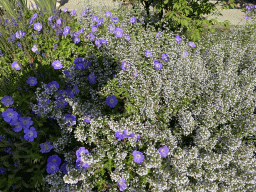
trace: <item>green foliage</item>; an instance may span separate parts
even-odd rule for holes
[[[49,13],[50,11],[51,13],[51,9],[57,9],[56,5],[56,1],[54,0],[44,0],[46,1],[35,0],[34,2],[37,4],[40,10],[47,10],[45,11]]]
[[[0,126],[1,126],[0,135],[5,135],[5,139],[0,142],[1,150],[10,146],[12,154],[8,154],[2,150],[0,151],[1,157],[1,162],[0,167],[7,167],[8,181],[5,185],[1,185],[0,190],[7,191],[11,190],[13,186],[17,189],[42,191],[42,187],[41,184],[45,184],[45,176],[49,174],[46,171],[47,160],[49,156],[54,154],[54,151],[47,154],[41,153],[39,144],[47,141],[52,142],[57,140],[56,134],[60,137],[60,132],[59,127],[56,122],[51,125],[47,117],[32,117],[33,125],[35,128],[39,128],[38,134],[33,142],[29,142],[24,139],[23,131],[16,133],[12,130],[7,122],[3,121]],[[61,78],[60,73],[57,74],[56,71],[50,69],[50,63],[46,66],[40,66],[40,56],[27,57],[29,52],[35,55],[29,48],[36,42],[32,38],[33,27],[29,28],[28,21],[34,13],[38,13],[38,17],[41,17],[38,11],[28,11],[23,13],[26,21],[23,26],[19,25],[19,29],[26,33],[26,39],[22,45],[24,47],[29,44],[28,49],[29,50],[25,55],[18,50],[17,43],[15,48],[12,43],[7,40],[4,44],[0,44],[0,49],[3,54],[0,61],[1,71],[1,79],[6,81],[1,81],[0,96],[1,99],[5,95],[11,96],[15,102],[12,106],[21,112],[22,116],[31,116],[31,104],[37,104],[35,93],[37,87],[30,87],[28,91],[26,82],[28,77],[37,77],[38,83],[40,85],[42,80],[47,83],[54,79]],[[9,64],[12,63],[15,58],[18,62],[22,62],[21,70],[18,71],[12,69]],[[50,50],[49,44],[43,44],[42,41],[43,37],[34,35],[37,39],[40,46],[41,44],[43,50]],[[6,37],[9,33],[3,29],[3,23],[1,23],[0,30],[3,36]],[[32,60],[36,66],[31,70],[26,64]],[[46,24],[50,14],[46,14],[43,19]],[[9,138],[13,138],[15,142],[9,143],[6,139]],[[1,105],[1,113],[8,108]],[[45,76],[41,79],[38,75],[40,71]],[[17,27],[12,26],[14,32],[18,31]],[[53,39],[52,40],[46,39],[50,42],[57,42]],[[16,163],[20,162],[17,167],[13,164]],[[5,178],[7,175],[1,175],[1,178]],[[17,92],[17,87],[20,88]],[[63,52],[62,48],[60,47],[61,51]]]
[[[75,57],[70,53],[80,51],[81,54],[86,53],[86,48],[82,52],[81,47],[77,50],[74,42],[70,39],[69,34],[70,34],[81,29],[80,25],[76,23],[74,19],[72,22],[65,12],[63,27],[70,26],[70,33],[65,37],[59,36],[58,40],[52,37],[55,35],[55,30],[47,25],[42,25],[43,28],[43,33],[39,35],[33,27],[33,24],[30,28],[28,23],[23,23],[23,26],[19,25],[19,30],[26,32],[25,36],[20,39],[20,40],[16,40],[15,45],[8,41],[5,42],[4,47],[0,47],[2,51],[3,55],[1,58],[1,66],[5,66],[4,70],[13,71],[13,74],[16,76],[20,74],[20,72],[14,72],[10,65],[5,65],[5,63],[11,63],[16,60],[18,63],[22,63],[21,70],[21,74],[27,74],[30,70],[30,75],[34,70],[34,75],[38,74],[39,70],[52,68],[51,64],[54,60],[54,58],[59,56],[67,62],[62,64],[67,64],[68,67]],[[39,11],[27,11],[25,14],[26,21],[29,21],[33,14],[37,13],[38,17],[34,20],[36,20],[41,24],[42,22],[39,20],[41,16]],[[37,43],[38,48],[41,53],[45,53],[47,59],[43,59],[43,57],[33,52],[29,47],[33,47]],[[28,45],[27,47],[28,51],[24,52],[20,52],[17,45],[21,41],[22,46]],[[39,67],[39,69],[29,70],[28,65],[32,61],[36,67]],[[48,22],[48,18],[53,14],[44,14],[43,19],[43,23],[49,23]],[[4,36],[8,36],[9,32],[0,27],[0,31]],[[12,31],[18,31],[16,27],[11,26]],[[59,47],[56,51],[54,48],[54,43]],[[32,36],[32,34],[37,40],[35,41]],[[4,73],[0,73],[5,77]],[[7,72],[8,75],[11,72]],[[81,34],[79,36],[81,39]]]
[[[215,19],[207,20],[201,16],[205,14],[210,14],[218,9],[214,5],[208,4],[208,0],[200,1],[200,5],[198,2],[182,0],[167,0],[163,1],[158,1],[153,7],[154,11],[158,10],[160,12],[155,14],[152,16],[160,19],[157,23],[147,23],[143,25],[146,28],[147,25],[153,25],[158,32],[159,28],[164,31],[167,28],[174,32],[178,33],[182,29],[181,35],[183,35],[190,41],[194,42],[195,44],[201,39],[201,35],[203,30],[203,26],[204,24],[208,25],[208,30],[214,33],[215,31],[213,27],[211,27],[215,22],[218,26],[222,26],[226,27],[230,25],[229,21],[225,20],[224,22],[219,22]],[[146,11],[148,15],[147,19],[150,19],[149,14],[149,6],[153,1],[148,0],[144,1],[142,0],[138,0],[135,4],[141,3]],[[232,7],[236,7],[234,0],[230,0],[230,4],[225,6],[221,10],[225,9],[229,9],[229,5]],[[163,11],[167,11],[166,17],[163,17]],[[218,15],[216,16],[223,15],[219,12],[218,12],[213,14]],[[218,2],[218,5],[222,3],[226,4],[226,2]],[[164,28],[164,22],[168,22]]]
[[[18,7],[17,0],[2,0],[0,3],[0,4],[3,8],[5,10],[13,17],[17,18],[18,16],[18,14],[14,9]],[[27,0],[25,0],[25,3],[24,0],[23,0],[18,1],[22,4],[22,7],[25,7],[24,4],[27,4]]]
[[[28,0],[1,0],[0,5],[4,8],[2,9],[7,10],[7,13],[13,17],[16,20],[19,16],[17,9],[19,9],[19,3],[22,7],[21,10],[24,12],[29,11],[29,4],[27,4],[32,2],[28,2]],[[50,13],[52,8],[56,9],[56,5],[55,0],[50,0],[40,1],[36,0],[33,2],[34,6],[35,4],[36,3],[41,11],[44,10],[49,13],[49,11]],[[34,7],[36,8],[35,6]]]
[[[28,60],[26,56],[19,55],[17,61],[21,61],[23,65],[22,64],[21,68],[25,67],[25,70],[21,69],[22,75],[20,75],[20,71],[13,70],[9,65],[4,66],[4,63],[12,63],[13,61],[9,52],[14,53],[10,50],[1,48],[3,55],[1,58],[0,64],[2,73],[2,77],[5,77],[5,83],[1,82],[0,94],[1,98],[5,95],[13,96],[12,97],[15,102],[14,106],[18,107],[22,112],[24,116],[30,116],[30,113],[27,109],[28,105],[31,110],[31,104],[37,104],[35,92],[37,87],[32,87],[27,91],[27,82],[28,77],[36,77],[38,81],[37,85],[41,85],[42,80],[46,83],[50,82],[52,79],[61,81],[62,76],[60,71],[55,72],[50,63],[47,63],[48,66],[41,66],[38,58],[36,55],[34,62],[38,68],[33,68],[33,70],[29,70],[29,69],[25,64]],[[50,50],[51,54],[62,55],[65,51],[70,52],[70,49],[66,49],[67,47],[71,47],[70,42],[68,38],[58,41],[62,43],[58,47],[59,49],[54,53],[49,46],[51,43],[42,43],[43,36],[37,36],[35,35],[39,41],[37,42],[41,45],[43,50]],[[38,128],[42,127],[44,122],[48,121],[46,117],[42,117],[39,122],[38,118],[32,117],[33,122],[34,122],[33,126]],[[27,23],[27,30],[22,28],[26,33],[28,41],[26,43],[30,42],[30,46],[32,46],[34,41],[32,38],[32,28],[29,28]],[[75,24],[77,22],[69,22],[67,19],[66,21],[71,28],[70,32],[75,31],[72,28],[78,29],[79,25]],[[58,126],[51,127],[43,127],[46,130],[41,133],[49,133],[53,130],[58,129]],[[27,22],[35,12],[29,11],[24,14]],[[22,93],[22,89],[17,92],[17,88],[20,85],[26,85],[24,86],[26,94]],[[47,19],[51,15],[47,14],[44,17],[44,22],[47,23]],[[45,39],[45,42],[56,42],[55,40]],[[45,72],[43,78],[39,77],[40,72]],[[71,64],[71,55],[66,54],[65,56],[70,57],[65,61],[70,60]],[[16,46],[15,53],[21,53]],[[1,108],[1,112],[5,110],[9,107],[5,107]],[[54,141],[57,139],[53,137],[51,140]],[[7,42],[11,45],[5,47],[12,47],[11,43]],[[45,60],[43,58],[43,64],[45,64]],[[39,12],[35,11],[38,13],[38,17],[40,17]],[[2,31],[4,37],[4,32]],[[53,47],[53,44],[50,45]],[[62,84],[59,85],[62,87]],[[25,44],[22,45],[25,46]]]
[[[54,31],[49,27],[43,30],[48,31],[47,35],[34,33],[34,30],[24,23],[24,26],[19,26],[19,30],[23,30],[27,33],[24,39],[28,44],[28,53],[23,53],[20,51],[9,42],[0,45],[4,55],[1,59],[0,66],[2,71],[1,78],[5,77],[8,83],[1,82],[0,91],[0,100],[5,95],[11,96],[15,102],[13,106],[22,112],[23,116],[30,116],[31,112],[32,104],[37,104],[35,93],[37,87],[41,87],[41,82],[49,83],[52,80],[63,82],[63,74],[59,71],[53,70],[51,64],[56,58],[60,58],[64,60],[63,65],[68,67],[73,66],[72,61],[79,56],[85,57],[91,53],[93,53],[97,56],[99,65],[103,68],[103,57],[95,46],[90,46],[83,41],[76,44],[68,37],[59,36],[59,39],[54,39]],[[7,154],[0,150],[1,159],[0,166],[8,167],[8,182],[6,177],[0,175],[0,190],[10,190],[13,185],[18,189],[26,190],[47,191],[40,185],[46,183],[45,178],[48,174],[46,171],[47,160],[49,156],[55,154],[55,152],[44,154],[39,151],[40,147],[40,143],[47,141],[52,142],[57,141],[61,135],[59,125],[55,120],[50,122],[48,118],[44,116],[31,118],[34,127],[38,128],[38,136],[32,143],[21,139],[24,135],[21,132],[17,134],[12,131],[8,123],[4,122],[0,122],[1,129],[0,134],[6,135],[6,138],[13,138],[15,142],[9,143],[5,138],[0,144],[1,148],[11,147],[12,154]],[[176,12],[167,14],[169,20],[173,15],[176,19],[182,17],[176,23],[169,26],[174,28],[183,27],[194,30],[191,38],[196,39],[200,38],[201,28],[197,26],[190,28],[193,21],[199,25],[212,23],[204,20],[202,21],[195,16],[210,12],[211,8],[203,2],[200,6],[192,3],[192,8],[187,6],[187,2],[183,1],[165,1],[164,4],[158,3],[155,7],[161,11],[170,5]],[[124,84],[119,87],[117,78],[112,78],[107,85],[111,91],[101,92],[100,99],[106,101],[107,96],[114,95],[118,98],[118,103],[113,109],[105,105],[101,111],[103,115],[109,115],[114,120],[133,115],[139,112],[140,106],[136,105],[134,99],[130,97],[130,84]],[[95,165],[98,168],[88,180],[88,183],[93,183],[94,187],[93,191],[106,191],[110,188],[117,189],[116,183],[111,180],[110,173],[114,171],[117,167],[114,161],[115,157],[111,158],[106,157]],[[102,126],[96,130],[101,141],[95,144],[90,137],[85,141],[89,143],[75,141],[74,133],[70,133],[73,139],[68,147],[64,150],[77,148],[79,146],[83,146],[91,152],[96,146],[100,148],[98,152],[95,152],[94,157],[98,154],[106,154],[107,151],[116,154],[116,148],[107,140],[107,136],[102,133]],[[194,96],[190,99],[184,97],[178,103],[174,100],[169,99],[170,107],[166,108],[160,110],[157,119],[163,124],[167,124],[169,119],[164,118],[165,110],[170,109],[172,116],[176,116],[181,108],[193,105],[195,102],[208,101],[206,96]],[[148,178],[152,178],[153,169],[149,169],[147,175],[139,176],[134,169],[132,151],[128,151],[127,155],[123,162],[128,171],[129,175],[128,183],[137,176],[141,185],[144,184],[147,186],[146,190],[150,191],[153,184],[148,182]],[[80,30],[81,26],[75,21],[71,21],[66,18],[66,23],[63,23],[64,27],[68,24],[71,29],[70,33]],[[46,59],[44,59],[39,55],[35,55],[30,49],[34,43],[38,43],[41,51],[45,51]],[[31,87],[27,88],[26,78],[34,76],[38,79],[38,83],[36,87]],[[19,73],[8,66],[14,59],[23,64]],[[90,95],[91,89],[95,89],[97,85],[90,85],[89,89],[84,89],[84,94],[78,96],[82,100],[86,100]],[[38,13],[38,22],[40,22],[40,12],[26,11],[24,20],[28,21],[34,13]],[[192,145],[191,136],[181,138],[184,145]],[[120,142],[126,149],[131,149],[131,146],[126,138]],[[178,134],[180,130],[177,126],[171,125],[172,132]],[[113,68],[119,65],[117,57],[113,56]],[[141,145],[136,148],[142,151],[146,151],[149,146]],[[47,19],[52,14],[47,14],[42,18],[44,23],[48,23]],[[22,164],[15,168],[14,164],[20,159]],[[99,27],[101,33],[105,33],[106,27]],[[144,61],[138,70],[148,66]],[[58,50],[53,49],[54,42],[58,45]],[[16,91],[19,84],[23,85],[20,91]],[[66,85],[61,83],[59,89],[63,89]],[[81,174],[74,172],[70,175],[78,176]],[[106,122],[103,127],[110,131]],[[34,66],[30,67],[28,62],[34,62]],[[40,78],[39,73],[43,73],[45,78]],[[147,100],[141,96],[140,101],[144,102]],[[1,112],[9,107],[0,107]],[[85,126],[83,131],[88,131],[89,126]],[[167,163],[163,163],[162,168],[169,166]],[[93,168],[89,167],[86,171],[91,172]],[[142,143],[149,138],[141,138]],[[37,40],[32,39],[32,34],[34,34]],[[63,160],[64,154],[58,154]],[[246,109],[243,114],[248,113]],[[9,31],[3,34],[8,35]],[[240,130],[233,130],[238,133]],[[83,35],[78,35],[81,39]],[[120,21],[124,18],[119,17]],[[70,108],[64,110],[70,111]]]
[[[2,188],[6,188],[7,186],[7,182],[8,182],[6,177],[4,175],[0,175],[0,186],[2,186]]]
[[[22,140],[18,142],[19,138],[23,134],[16,134],[11,129],[3,128],[0,134],[4,135],[8,138],[13,138],[15,142],[10,143],[5,139],[0,142],[0,147],[3,149],[7,147],[11,147],[11,154],[4,155],[5,152],[0,151],[1,157],[1,161],[7,169],[8,177],[8,181],[7,185],[1,185],[0,190],[9,190],[11,186],[15,186],[16,188],[20,188],[24,187],[29,188],[33,188],[37,183],[42,181],[42,178],[36,181],[35,178],[39,178],[40,174],[37,173],[45,173],[46,160],[39,152],[40,147],[36,143],[32,142],[32,143],[28,143],[28,141]],[[34,177],[34,181],[32,182],[29,181],[31,176]],[[27,162],[27,166],[24,166],[23,162]],[[5,127],[2,123],[0,127]],[[20,161],[20,164],[17,164],[18,160]],[[14,163],[19,165],[17,165],[15,168]],[[3,134],[3,129],[6,132]],[[28,147],[29,144],[33,146]],[[38,140],[41,137],[37,137]],[[2,164],[0,164],[0,167],[2,167]],[[45,160],[42,160],[43,157]],[[3,175],[2,177],[7,175]],[[40,165],[37,164],[40,163]]]

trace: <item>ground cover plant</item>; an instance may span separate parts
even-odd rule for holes
[[[196,43],[188,41],[182,34],[178,35],[169,30],[157,32],[154,27],[149,25],[147,30],[144,29],[145,20],[140,15],[136,18],[132,8],[95,13],[89,5],[82,14],[83,18],[79,21],[73,20],[74,10],[67,14],[66,9],[61,12],[24,11],[24,20],[20,17],[21,24],[12,20],[0,22],[1,41],[0,48],[1,85],[0,83],[1,113],[0,130],[1,140],[0,185],[3,191],[15,190],[24,191],[29,189],[40,191],[68,190],[79,191],[198,191],[202,190],[225,191],[255,191],[255,127],[254,123],[255,95],[255,46],[254,39],[255,23],[247,26],[241,31],[236,30],[218,35],[209,33]]]

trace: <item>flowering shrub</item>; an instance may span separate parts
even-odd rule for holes
[[[224,43],[204,47],[206,38],[201,39],[198,44],[191,42],[186,43],[178,34],[173,39],[171,31],[153,32],[144,31],[140,26],[143,21],[131,16],[130,9],[123,12],[123,20],[119,22],[118,15],[106,12],[104,20],[102,15],[85,18],[82,33],[87,46],[80,48],[81,44],[74,44],[86,55],[82,56],[79,51],[71,60],[72,64],[59,60],[52,61],[50,66],[43,68],[55,75],[40,80],[31,74],[39,72],[39,67],[31,68],[28,73],[16,62],[11,68],[25,73],[19,77],[27,88],[21,91],[22,96],[12,92],[19,81],[14,81],[9,90],[1,84],[1,104],[2,102],[1,132],[15,139],[17,143],[1,135],[1,146],[6,147],[2,153],[0,173],[4,175],[9,171],[10,178],[3,177],[5,190],[15,184],[17,189],[24,187],[28,188],[35,187],[37,181],[47,191],[189,191],[232,191],[255,190],[256,163],[255,158],[255,144],[252,137],[256,134],[254,110],[255,64],[253,59],[255,50],[248,52],[248,47],[255,48],[255,42],[248,43],[242,46],[239,41],[230,43],[227,36],[220,37]],[[28,184],[22,180],[20,170],[33,172],[33,184]],[[15,161],[14,167],[7,161],[15,150]],[[211,41],[217,37],[208,36],[206,40]],[[34,166],[39,161],[41,166]],[[15,169],[19,164],[21,168]],[[74,39],[79,38],[75,34]],[[27,96],[31,96],[29,102]]]

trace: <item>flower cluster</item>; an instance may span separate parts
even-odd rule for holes
[[[60,169],[64,175],[60,174],[59,168],[61,163],[61,158],[57,155],[53,155],[48,158],[46,170],[49,175],[45,178],[52,186],[52,190],[64,190],[53,186],[62,183],[75,184],[82,180],[80,190],[90,191],[98,180],[100,170],[107,166],[110,171],[111,185],[112,189],[118,186],[120,190],[143,191],[148,190],[157,191],[184,190],[182,191],[221,190],[239,191],[245,189],[256,189],[252,186],[256,173],[256,160],[253,153],[256,149],[252,142],[245,143],[241,140],[250,134],[256,134],[255,123],[256,118],[253,114],[255,75],[251,68],[244,69],[240,67],[241,73],[236,72],[240,61],[229,62],[227,67],[223,65],[224,55],[221,51],[221,46],[215,48],[216,53],[209,48],[209,56],[201,56],[196,50],[196,56],[192,53],[196,45],[192,42],[185,44],[177,34],[174,42],[172,38],[161,32],[153,33],[142,32],[137,38],[122,33],[139,26],[135,18],[127,14],[129,25],[123,29],[110,24],[106,36],[96,40],[98,27],[104,23],[103,18],[99,19],[95,15],[91,19],[92,28],[85,26],[81,33],[91,30],[87,38],[95,44],[98,50],[102,50],[104,69],[100,66],[96,56],[92,53],[88,58],[76,57],[73,62],[75,67],[67,67],[57,60],[52,63],[52,67],[56,70],[62,69],[65,76],[65,88],[59,90],[60,86],[57,81],[52,81],[37,88],[36,96],[38,103],[33,105],[32,109],[35,114],[45,117],[56,119],[60,127],[62,136],[52,145],[48,142],[40,143],[41,153],[48,153],[52,148],[56,153],[61,152],[65,154],[65,160]],[[2,112],[3,119],[10,124],[15,132],[19,132],[23,129],[25,139],[31,142],[38,136],[30,117],[23,117],[12,108],[8,108]],[[73,129],[76,140],[97,146],[90,151],[82,146],[72,152],[62,151],[70,136]],[[142,45],[157,45],[161,38],[169,45],[165,52],[158,54],[158,49],[163,50],[156,46],[149,50]],[[109,46],[108,55],[117,55],[118,65],[113,73],[109,59],[105,57]],[[1,101],[5,106],[11,106],[14,102],[11,96],[5,95]],[[110,75],[119,80],[119,87],[114,87],[106,82]],[[30,86],[37,86],[37,78],[29,77],[26,83]],[[117,112],[123,106],[126,110],[125,117],[120,117]],[[67,159],[74,160],[69,154],[76,153],[75,166]],[[72,108],[72,112],[68,113],[63,109],[68,105]],[[241,56],[245,56],[245,49],[235,52]],[[106,12],[105,16],[110,23],[111,12]],[[118,16],[111,19],[115,25],[119,22]],[[120,96],[122,91],[127,91],[127,99]],[[78,42],[78,36],[74,33],[72,39]],[[19,71],[19,65],[15,62],[13,68]],[[124,36],[123,46],[117,44],[118,40],[122,41]],[[111,158],[116,165],[113,172]],[[253,53],[247,53],[247,57],[253,57]],[[202,41],[198,50],[203,49]],[[41,29],[39,24],[35,29]],[[179,48],[176,43],[181,44]],[[97,21],[97,25],[92,24]]]

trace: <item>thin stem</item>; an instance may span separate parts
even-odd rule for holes
[[[3,37],[2,36],[1,40],[5,46],[5,49],[9,51],[7,52],[11,51],[9,52],[14,52],[9,48],[10,46],[7,46],[4,42],[4,38],[5,40],[8,39],[8,38],[9,37],[5,36],[5,32],[2,33],[2,30],[1,33]],[[10,43],[7,41],[6,41],[6,42]],[[7,37],[7,38],[6,39],[6,37]],[[2,39],[3,39],[3,40],[2,41]],[[11,47],[12,47],[13,46],[11,46]]]
[[[1,40],[5,47],[4,50],[8,50],[9,49],[10,50],[6,44],[5,45],[4,39],[3,41],[1,37]]]

